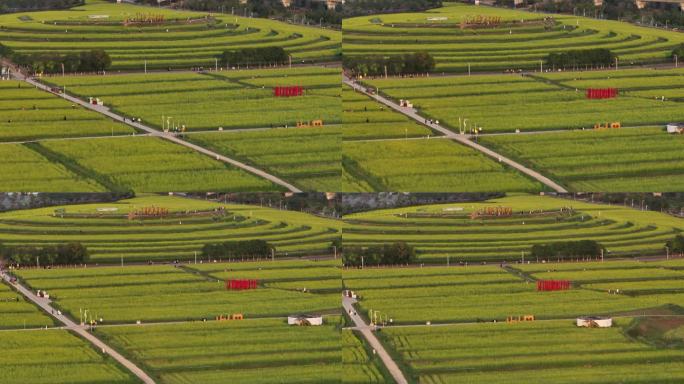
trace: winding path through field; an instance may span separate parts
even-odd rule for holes
[[[141,380],[144,384],[153,384],[156,382],[136,365],[109,346],[87,331],[85,327],[80,326],[70,319],[56,310],[51,305],[51,300],[46,298],[39,297],[18,282],[12,284],[8,275],[2,272],[2,278],[21,293],[24,297],[31,301],[60,322],[64,324],[66,329],[78,334],[100,350],[104,351]]]
[[[354,299],[349,297],[343,296],[342,303],[345,310],[354,323],[355,325],[355,329],[361,332],[361,333],[369,344],[376,352],[396,382],[398,384],[409,384],[403,373],[396,363],[389,354],[384,347],[373,333],[371,327],[367,325],[361,317],[357,313],[353,305],[357,301]]]
[[[97,112],[117,121],[133,127],[145,132],[150,136],[155,136],[189,148],[195,151],[211,157],[216,160],[227,163],[270,181],[287,189],[292,192],[302,192],[299,188],[283,180],[276,176],[259,169],[184,140],[177,137],[172,133],[161,132],[155,129],[140,123],[132,121],[118,114],[111,112],[108,107],[90,104],[87,102],[72,96],[63,93],[56,95],[71,102],[93,111]],[[24,81],[44,91],[52,93],[49,87],[35,80],[25,76],[14,70],[13,75],[19,80]]]
[[[557,192],[564,193],[568,192],[565,188],[542,174],[508,158],[492,150],[470,140],[468,136],[458,134],[433,122],[425,122],[425,118],[421,116],[413,109],[403,108],[394,102],[380,95],[367,93],[365,87],[353,81],[345,76],[343,81],[348,86],[360,92],[389,107],[438,132],[442,133],[445,137],[458,142],[482,153],[521,172],[538,181]]]

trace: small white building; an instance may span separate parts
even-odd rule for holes
[[[583,317],[578,317],[575,324],[579,327],[596,328],[607,328],[612,327],[612,318],[608,317],[587,316]]]
[[[684,123],[669,123],[667,126],[667,132],[670,133],[674,134],[681,133],[679,134],[684,133]]]
[[[288,316],[288,325],[311,326],[319,326],[323,325],[323,318],[321,315],[301,314],[299,315],[292,315]]]

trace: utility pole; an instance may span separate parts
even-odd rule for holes
[[[271,248],[272,260],[273,261],[275,261],[275,249],[273,248]]]
[[[540,73],[543,73],[543,60],[540,60]]]
[[[524,258],[525,254],[525,253],[524,251],[520,252],[522,253],[522,264],[526,263],[525,262]]]
[[[674,56],[675,64],[675,68],[678,68],[678,55],[675,54]]]
[[[144,59],[144,73],[147,74],[147,61],[148,60]]]
[[[389,78],[388,77],[388,72],[386,64],[384,67],[385,79]]]
[[[450,255],[447,255],[447,267],[451,266],[450,265]]]
[[[218,71],[218,58],[215,58],[215,71],[219,72]]]
[[[194,254],[194,263],[197,264],[197,251],[195,251]]]
[[[617,71],[619,68],[618,58],[616,56],[615,61],[615,67]]]
[[[364,269],[364,257],[362,254],[361,259],[361,269]]]
[[[123,255],[121,255],[121,267],[123,267],[124,266]]]
[[[337,249],[336,245],[333,245],[334,255],[334,259],[337,259]]]
[[[601,248],[601,262],[604,262],[604,250],[605,249]]]
[[[471,65],[472,64],[468,63],[468,76],[472,75],[471,74]]]
[[[665,246],[666,252],[666,260],[669,260],[669,247],[667,246]]]

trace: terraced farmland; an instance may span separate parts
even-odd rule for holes
[[[80,309],[87,309],[96,318],[104,318],[104,324],[145,322],[211,320],[217,316],[241,313],[247,318],[284,317],[291,314],[314,312],[337,312],[339,305],[339,273],[333,262],[315,262],[300,261],[283,263],[277,262],[245,263],[247,265],[210,263],[206,269],[203,265],[196,269],[194,264],[178,268],[170,265],[152,266],[55,269],[49,270],[24,269],[16,271],[17,275],[34,289],[46,290],[59,307],[73,318],[80,319]],[[226,291],[224,279],[256,278],[260,280],[259,288],[247,291]]]
[[[114,4],[99,0],[88,0],[84,6],[62,11],[19,13],[0,16],[0,23],[3,27],[0,37],[0,42],[21,53],[59,53],[63,54],[93,49],[105,49],[112,57],[113,69],[142,70],[147,60],[147,68],[166,68],[215,67],[214,58],[227,49],[233,49],[275,46],[283,47],[293,58],[293,63],[330,60],[335,58],[341,47],[341,32],[291,24],[271,20],[230,15],[177,11],[168,9],[144,7],[127,4]],[[135,18],[139,14],[165,17],[160,24],[124,23],[127,18]]]
[[[652,125],[663,125],[684,119],[684,112],[679,97],[684,94],[684,70],[632,70],[589,72],[572,72],[557,74],[531,75],[489,75],[363,80],[394,100],[409,99],[423,116],[439,120],[442,125],[459,133],[459,125],[467,118],[467,134],[473,127],[483,127],[482,133],[505,133],[573,129],[592,129],[595,124],[618,121],[625,127]],[[614,99],[594,100],[586,99],[585,88],[616,87],[620,89],[620,96]],[[655,96],[668,95],[665,101],[655,100]]]
[[[372,356],[372,352],[369,353],[368,348],[352,330],[342,330],[342,364],[343,370],[342,383],[349,384],[356,383],[361,384],[384,383],[391,379],[383,375],[384,366],[377,356]]]
[[[684,305],[684,292],[681,288],[684,276],[681,270],[670,268],[665,264],[631,261],[602,263],[595,261],[578,263],[515,265],[504,268],[498,266],[458,265],[447,267],[415,267],[386,269],[344,270],[342,275],[345,288],[354,290],[362,297],[359,304],[360,312],[367,316],[370,310],[379,311],[377,316],[392,318],[394,324],[459,323],[505,321],[508,316],[534,315],[537,320],[560,319],[571,321],[579,315],[602,315],[641,314],[652,309]],[[548,278],[571,279],[573,288],[565,291],[537,292],[534,280]],[[637,283],[641,284],[642,289],[634,289],[616,294],[608,292]],[[672,288],[679,283],[679,289]]]
[[[570,321],[565,320],[514,324],[497,323],[464,325],[444,327],[421,327],[386,329],[380,335],[405,365],[413,382],[428,383],[506,383],[515,382],[538,383],[576,383],[615,382],[651,383],[655,382],[672,383],[684,380],[684,369],[680,363],[684,355],[684,351],[677,349],[661,349],[629,339],[623,334],[630,323],[630,319],[620,319],[613,328],[601,329],[578,328]]]
[[[344,216],[344,244],[365,246],[397,241],[405,241],[415,246],[421,262],[445,264],[448,256],[452,265],[462,261],[480,261],[499,262],[503,260],[520,260],[523,252],[529,253],[532,245],[564,240],[597,240],[609,250],[605,257],[664,254],[664,244],[682,230],[681,220],[655,212],[638,211],[620,206],[605,206],[540,196],[512,196],[480,203],[447,204],[372,211]],[[510,207],[520,214],[508,217],[470,219],[470,213],[481,208],[498,206]],[[572,207],[574,211],[561,214],[557,211],[564,207]]]
[[[134,360],[141,362],[144,367],[155,376],[159,383],[185,383],[190,382],[213,383],[297,383],[339,383],[341,372],[340,360],[341,356],[340,334],[335,325],[337,317],[327,318],[328,324],[318,327],[290,327],[282,320],[258,320],[250,319],[239,321],[158,325],[141,327],[101,328],[96,332],[117,347],[130,351]]]
[[[34,328],[48,326],[52,326],[54,323],[52,319],[44,314],[35,306],[29,302],[27,302],[21,294],[11,289],[5,284],[3,280],[0,284],[0,329],[9,329]]]
[[[140,382],[133,375],[116,365],[113,360],[100,354],[79,338],[64,330],[45,330],[41,331],[20,331],[2,332],[2,346],[13,353],[4,353],[0,359],[0,368],[2,372],[2,382],[8,384],[22,384],[26,383],[45,384],[107,383],[116,384],[132,384]]]
[[[375,102],[367,96],[355,91],[348,87],[344,87],[342,91],[343,124],[341,126],[343,140],[367,140],[426,137],[435,135],[429,128],[419,125],[403,115],[394,112],[382,105]]]
[[[189,131],[200,130],[236,129],[296,126],[297,122],[307,122],[321,118],[327,126],[340,123],[340,68],[307,67],[290,69],[242,70],[215,72],[210,74],[188,73],[160,73],[99,76],[46,77],[45,82],[66,88],[67,92],[86,100],[90,97],[98,97],[108,106],[128,117],[142,119],[145,124],[161,130],[166,127],[185,126]],[[305,86],[305,95],[300,97],[274,97],[272,86]]]
[[[608,48],[618,55],[623,65],[656,62],[669,62],[672,49],[684,40],[682,34],[656,29],[639,27],[617,21],[599,20],[568,15],[553,15],[497,8],[451,3],[443,7],[425,12],[365,16],[343,20],[343,48],[345,55],[398,54],[408,52],[427,51],[435,57],[437,64],[436,72],[467,72],[469,64],[472,71],[494,71],[512,69],[533,69],[539,67],[539,62],[552,52],[561,52],[572,49]],[[502,22],[495,27],[471,24],[460,25],[478,17],[501,17]],[[544,17],[553,17],[545,22]]]
[[[541,189],[540,185],[509,169],[474,150],[445,139],[426,139],[418,140],[344,142],[342,146],[343,151],[342,164],[348,176],[344,182],[352,184],[349,189],[343,185],[344,190],[402,191],[443,192],[458,190],[468,192],[497,191],[537,191]]]
[[[91,139],[75,141],[48,141],[32,144],[32,148],[73,171],[96,182],[110,190],[132,190],[136,192],[201,191],[215,190],[222,191],[277,191],[277,187],[268,181],[250,173],[213,159],[182,146],[167,142],[155,137],[125,137],[123,138]]]
[[[22,82],[16,81],[1,81],[0,86],[0,142],[26,141],[37,139],[100,136],[130,134],[135,131],[131,128],[112,121],[96,113],[72,105],[67,101],[50,94],[37,90]]]
[[[229,133],[207,133],[188,135],[190,140],[200,145],[231,157],[253,164],[267,171],[293,183],[303,190],[318,191],[340,191],[341,171],[340,163],[341,159],[340,131],[336,128],[317,128],[272,129],[249,132]]]
[[[0,239],[4,245],[31,244],[35,245],[79,241],[89,248],[92,263],[119,263],[122,257],[127,262],[185,260],[194,260],[194,255],[207,243],[234,240],[263,239],[276,246],[276,256],[331,255],[329,248],[332,240],[340,236],[340,222],[302,213],[246,205],[222,204],[172,197],[149,196],[105,204],[90,204],[61,207],[67,212],[64,216],[54,213],[58,207],[0,213]],[[127,213],[146,206],[168,208],[174,216],[168,218],[128,220]],[[225,211],[214,214],[193,215],[194,211],[215,210],[225,206]],[[115,212],[102,216],[98,209],[115,208]]]
[[[684,187],[682,181],[684,173],[684,154],[681,150],[684,140],[684,136],[668,134],[659,127],[601,131],[578,131],[546,134],[542,135],[509,135],[484,137],[481,142],[498,152],[514,158],[577,191],[603,191],[607,192],[630,191],[640,192],[659,191],[681,191]]]
[[[0,190],[7,191],[28,192],[32,191],[51,192],[101,192],[105,190],[104,186],[88,178],[73,172],[63,165],[51,161],[46,157],[26,146],[21,144],[0,144],[0,156],[3,160],[4,166],[0,168]]]

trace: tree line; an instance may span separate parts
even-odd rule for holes
[[[214,259],[241,259],[250,258],[254,259],[271,257],[273,252],[275,251],[275,247],[264,240],[244,240],[240,241],[229,241],[218,243],[210,243],[203,245],[202,254],[205,258]]]
[[[405,75],[432,72],[435,67],[435,60],[428,52],[416,52],[407,54],[384,56],[377,55],[373,56],[344,56],[343,61],[344,67],[354,75],[373,76],[380,76],[386,73],[389,75]]]
[[[666,245],[671,253],[683,255],[684,257],[684,235],[680,234],[678,234],[675,238],[667,242]]]
[[[563,69],[589,66],[591,67],[610,66],[615,63],[616,55],[608,49],[600,48],[594,49],[573,50],[557,53],[553,52],[548,55],[546,61],[547,66],[559,69],[560,68],[564,68]]]
[[[0,3],[0,13],[5,13],[27,11],[49,10],[56,9],[65,9],[86,4],[84,0],[2,0]]]
[[[0,244],[0,257],[11,264],[19,266],[40,266],[85,264],[89,259],[89,253],[87,247],[78,242],[72,242],[63,244],[40,246],[4,246]]]
[[[532,258],[536,258],[542,260],[556,259],[561,260],[567,259],[597,258],[601,256],[605,249],[601,244],[593,240],[581,240],[577,241],[570,241],[556,242],[544,244],[536,244],[531,247],[530,252]]]
[[[281,65],[287,63],[289,60],[289,56],[285,50],[281,47],[273,46],[268,47],[254,48],[245,48],[237,50],[227,50],[223,52],[219,58],[222,65],[228,68],[232,67],[250,65],[267,65],[272,64]]]
[[[384,244],[380,246],[360,247],[356,246],[344,247],[342,260],[345,266],[354,267],[358,267],[372,265],[383,265],[387,266],[394,265],[404,265],[413,263],[416,259],[415,249],[405,242],[396,242],[391,244]]]
[[[57,53],[22,53],[14,52],[10,47],[0,44],[0,57],[8,58],[21,67],[28,69],[34,72],[53,73],[60,73],[63,71],[68,73],[77,72],[99,72],[107,70],[111,66],[112,60],[105,50],[95,49],[78,53],[59,54]]]

